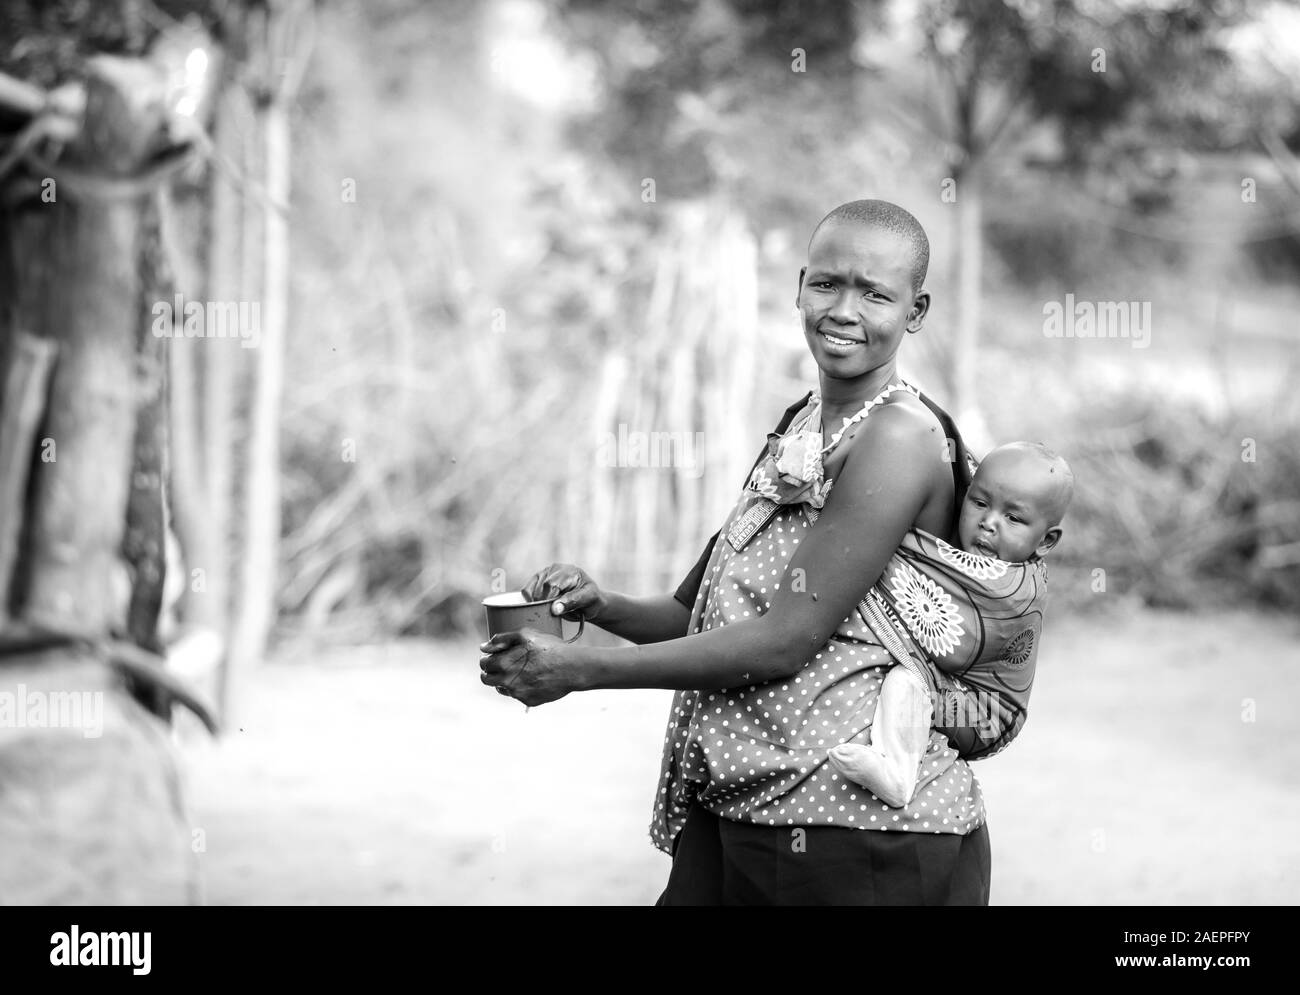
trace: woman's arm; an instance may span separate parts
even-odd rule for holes
[[[601,628],[635,644],[649,644],[680,637],[686,632],[690,619],[691,612],[671,595],[636,597],[611,592],[606,595],[606,603],[593,623]]]
[[[817,522],[807,530],[771,598],[771,608],[760,617],[739,620],[699,634],[632,647],[602,648],[567,646],[545,637],[504,634],[484,645],[491,654],[481,659],[484,684],[509,687],[511,695],[529,705],[553,700],[575,690],[611,688],[715,689],[756,684],[793,675],[819,650],[875,582],[937,485],[929,414],[906,405],[887,405],[877,410],[858,433]]]
[[[841,775],[873,792],[877,797],[892,807],[902,807],[910,802],[917,785],[921,760],[929,743],[932,712],[930,696],[925,684],[904,666],[894,666],[888,673],[883,683],[870,729],[870,745],[844,744],[831,748],[828,758]]]

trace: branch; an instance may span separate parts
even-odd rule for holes
[[[50,377],[58,347],[57,343],[19,330],[14,335],[9,368],[0,397],[0,622],[5,618],[18,550],[20,530],[25,519],[24,502],[33,450],[40,422],[46,409]]]
[[[38,87],[0,72],[0,106],[28,116],[36,116],[45,109],[47,98],[46,92]]]
[[[1259,133],[1260,141],[1277,167],[1284,180],[1296,193],[1300,193],[1300,162],[1288,148],[1274,129],[1261,129]]]

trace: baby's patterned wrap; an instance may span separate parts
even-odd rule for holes
[[[873,632],[890,651],[892,656],[922,678],[936,698],[934,725],[949,732],[968,758],[989,756],[1005,747],[1024,724],[1033,681],[1046,594],[1046,567],[1041,559],[1012,563],[968,553],[925,531],[910,531],[861,608]],[[977,690],[978,707],[973,715],[957,715],[958,698],[948,692],[961,688]],[[916,660],[932,664],[934,668],[914,665]]]

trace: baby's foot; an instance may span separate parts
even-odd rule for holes
[[[915,778],[908,780],[885,755],[874,748],[850,743],[845,743],[832,748],[828,752],[829,760],[836,770],[847,779],[871,792],[874,797],[892,807],[903,807],[908,803],[915,788]]]
[[[828,753],[831,764],[842,776],[862,787],[872,788],[871,775],[879,770],[880,757],[868,748],[857,744],[845,743],[831,748]]]

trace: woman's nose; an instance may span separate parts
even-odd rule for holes
[[[845,324],[858,323],[858,314],[854,302],[852,293],[846,291],[837,295],[836,299],[829,312],[829,316],[838,322]]]

